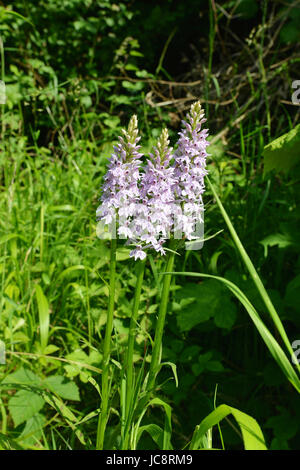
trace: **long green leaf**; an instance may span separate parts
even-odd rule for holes
[[[143,432],[147,432],[151,437],[153,440],[157,445],[159,449],[163,449],[164,436],[164,432],[162,428],[161,427],[157,425],[152,423],[152,424],[145,425],[139,428],[137,439],[137,445],[139,441],[141,436],[142,436]]]
[[[135,438],[133,439],[134,443],[134,448],[135,450],[139,439],[141,435],[141,430],[145,432],[145,428],[140,426],[142,420],[148,408],[149,407],[155,405],[163,407],[165,411],[165,423],[163,433],[162,442],[162,446],[161,450],[172,450],[173,448],[171,442],[172,427],[171,416],[172,409],[167,403],[162,400],[158,398],[155,398],[148,402],[148,403],[144,408],[135,426],[134,435],[135,433]]]
[[[260,318],[259,315],[251,303],[242,291],[232,282],[224,278],[217,276],[202,273],[186,272],[174,272],[170,274],[193,277],[203,277],[215,279],[225,284],[244,306],[268,348],[271,354],[278,364],[287,378],[300,394],[300,380],[283,350]]]
[[[39,315],[40,335],[41,346],[43,350],[46,348],[48,342],[49,328],[49,307],[47,299],[44,294],[42,288],[38,285],[37,284],[35,289]]]
[[[236,246],[256,286],[279,333],[289,353],[293,356],[294,352],[292,348],[280,318],[276,311],[272,302],[256,270],[253,264],[241,242],[230,220],[228,215],[219,198],[213,186],[207,177],[207,181],[212,191],[223,217],[227,225]],[[300,371],[300,365],[297,364],[298,371]]]
[[[74,432],[79,440],[83,445],[86,445],[86,441],[85,437],[82,432],[78,427],[78,421],[76,417],[68,407],[64,403],[60,398],[51,394],[47,392],[43,392],[42,395],[45,401],[59,413],[66,421],[70,427]]]
[[[242,434],[245,450],[267,450],[265,443],[263,434],[256,420],[248,415],[235,408],[223,404],[219,406],[202,421],[195,429],[190,446],[190,450],[198,450],[201,446],[202,439],[209,430],[230,414],[232,414],[240,427]]]

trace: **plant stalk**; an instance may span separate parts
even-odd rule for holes
[[[112,238],[111,243],[110,268],[109,295],[109,301],[107,318],[103,352],[102,384],[102,391],[101,389],[102,397],[101,410],[99,416],[97,431],[96,450],[102,450],[104,445],[104,438],[106,426],[108,419],[109,383],[109,368],[110,356],[111,336],[113,325],[114,306],[115,296],[116,259],[117,240]]]
[[[172,274],[167,274],[163,276],[163,282],[161,298],[160,305],[156,327],[152,357],[149,372],[149,376],[147,386],[147,390],[149,391],[154,388],[156,376],[159,368],[163,334],[168,302],[170,286]],[[167,260],[166,265],[165,272],[172,272],[173,268],[175,255],[174,251],[169,251]],[[174,241],[172,241],[170,245],[170,249],[174,250]]]
[[[131,421],[134,392],[134,365],[133,358],[138,314],[142,285],[144,277],[145,264],[145,260],[138,260],[136,266],[136,273],[137,277],[136,282],[133,306],[129,329],[126,359],[124,370],[124,379],[126,383],[125,400],[125,407],[123,419],[124,431],[122,446],[122,450],[127,450],[129,433],[131,427],[129,421]]]
[[[126,372],[126,419],[128,416],[131,403],[132,399],[133,377],[133,369],[134,367],[133,362],[134,346],[139,306],[140,302],[140,298],[142,286],[144,275],[145,264],[145,260],[137,260],[137,278],[135,290],[134,300],[132,313],[129,330],[127,351]]]

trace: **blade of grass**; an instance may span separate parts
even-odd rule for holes
[[[109,301],[107,319],[106,327],[103,350],[103,361],[102,384],[101,393],[102,391],[101,413],[99,415],[99,420],[98,422],[96,448],[99,450],[103,450],[105,431],[109,413],[108,412],[109,390],[109,368],[110,358],[111,336],[113,326],[113,322],[115,298],[115,289],[116,267],[116,260],[117,240],[112,237],[111,244],[110,271],[110,281],[109,285],[110,289],[109,294]]]
[[[190,450],[196,450],[200,448],[202,439],[209,430],[230,414],[232,414],[238,423],[242,433],[245,450],[267,450],[262,432],[258,424],[255,419],[235,408],[223,404],[219,406],[204,419],[196,428],[194,432],[190,446]]]
[[[166,274],[163,279],[163,285],[159,310],[155,334],[154,344],[150,366],[148,383],[147,387],[148,391],[152,390],[155,384],[156,375],[157,375],[160,363],[160,356],[162,341],[165,319],[167,311],[168,302],[171,279],[171,274]],[[166,273],[172,271],[174,263],[175,253],[175,241],[172,240],[170,247],[166,264]]]
[[[127,353],[127,358],[125,372],[127,377],[126,382],[126,416],[128,416],[130,406],[132,398],[133,386],[133,375],[134,365],[133,361],[134,347],[134,343],[136,335],[136,331],[138,314],[142,286],[144,275],[145,264],[145,260],[138,260],[137,265],[137,277],[136,284],[133,307],[130,323],[128,338]]]
[[[42,350],[46,348],[48,342],[49,328],[49,306],[47,298],[46,298],[40,285],[36,285],[35,290],[38,307],[39,317],[40,335],[40,339]]]
[[[135,426],[134,433],[134,445],[133,449],[135,450],[138,443],[138,440],[141,434],[139,434],[141,429],[140,425],[143,418],[146,412],[149,407],[155,405],[163,407],[165,411],[165,424],[162,438],[163,442],[162,450],[172,450],[173,448],[171,442],[172,427],[171,414],[172,410],[170,406],[162,400],[158,398],[154,398],[146,405],[141,414]]]

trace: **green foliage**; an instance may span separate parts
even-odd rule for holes
[[[99,384],[102,370],[104,329],[107,317],[109,266],[109,241],[97,239],[95,211],[107,159],[128,116],[137,111],[148,152],[164,125],[170,126],[171,143],[175,143],[179,121],[193,96],[199,97],[206,107],[211,138],[209,176],[258,274],[291,342],[296,340],[300,325],[299,284],[300,277],[298,163],[299,125],[295,126],[298,107],[283,103],[293,94],[292,80],[297,77],[299,61],[291,49],[299,38],[299,9],[286,4],[248,0],[221,5],[191,0],[187,9],[185,2],[111,2],[107,0],[15,1],[0,7],[0,37],[1,79],[6,80],[7,104],[1,107],[0,174],[0,216],[1,338],[6,350],[6,364],[0,363],[0,446],[4,449],[93,449],[99,410]],[[173,281],[162,350],[162,362],[152,403],[140,410],[157,320],[163,267],[161,258],[148,259],[139,307],[134,357],[135,384],[132,402],[132,448],[182,448],[193,444],[198,448],[220,448],[263,447],[261,432],[250,415],[258,419],[270,449],[297,449],[299,438],[300,401],[288,378],[295,382],[294,368],[283,339],[242,261],[240,251],[230,237],[210,189],[205,194],[205,243],[202,252],[178,252],[175,270],[183,273]],[[136,276],[128,248],[119,245],[117,252],[116,305],[112,334],[110,415],[105,442],[109,448],[121,448],[122,380],[120,372],[125,356]],[[238,424],[244,423],[243,442],[235,425],[221,417],[235,409]],[[230,404],[216,407],[213,395],[218,383],[217,401]],[[185,276],[194,272],[223,279]],[[182,80],[199,84],[181,86]]]
[[[63,376],[55,375],[49,376],[43,379],[27,368],[19,368],[17,371],[7,375],[0,385],[5,390],[10,388],[18,390],[8,399],[8,408],[14,424],[14,427],[19,429],[19,426],[26,423],[18,437],[18,442],[26,446],[34,446],[40,440],[46,420],[45,416],[39,412],[43,410],[45,403],[44,390],[65,399],[75,401],[80,401],[79,390],[75,383],[67,380]]]
[[[296,127],[287,133],[279,137],[267,145],[264,150],[264,155],[265,171],[266,173],[274,169],[277,171],[282,171],[286,172],[290,171],[292,167],[299,163],[300,157],[300,152],[299,148],[300,142],[300,123]]]
[[[43,408],[44,402],[43,398],[39,395],[33,392],[26,390],[19,390],[9,401],[8,407],[14,423],[15,428],[16,427],[26,421],[27,421],[33,417]]]
[[[283,43],[287,44],[290,43],[298,43],[300,36],[299,29],[300,13],[300,9],[296,7],[297,8],[290,8],[287,4],[284,11],[285,15],[284,15],[287,19],[287,20],[280,32],[280,37]]]
[[[230,296],[225,288],[221,285],[213,280],[209,280],[199,284],[190,283],[181,288],[176,294],[173,309],[177,314],[177,323],[180,331],[189,331],[197,324],[208,321],[212,317],[216,326],[220,328],[231,329],[234,324],[236,317],[236,307],[232,302]]]
[[[252,18],[257,14],[258,10],[258,2],[255,0],[241,0],[238,4],[236,10],[237,14],[241,15],[242,19],[246,20]]]

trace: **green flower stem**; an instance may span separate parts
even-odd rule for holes
[[[124,427],[122,434],[122,450],[127,450],[128,446],[129,432],[131,427],[132,411],[134,391],[134,382],[133,378],[134,370],[133,358],[135,338],[136,337],[138,312],[139,308],[141,291],[144,276],[145,264],[145,260],[138,260],[136,264],[136,274],[137,276],[135,290],[132,313],[130,321],[126,358],[124,370],[124,379],[126,383],[125,400],[125,409],[123,425]]]
[[[159,312],[157,321],[151,362],[149,371],[149,375],[147,387],[148,391],[152,390],[154,388],[155,382],[156,377],[160,363],[160,356],[165,320],[167,309],[169,294],[171,280],[172,274],[167,274],[163,276],[163,282],[161,298]],[[174,251],[170,251],[167,260],[166,265],[165,272],[172,272],[174,263],[175,253]],[[175,246],[175,242],[171,240],[170,249],[174,250]]]
[[[101,389],[102,397],[101,410],[98,421],[96,447],[98,451],[103,449],[105,431],[108,418],[109,385],[109,366],[110,356],[111,336],[113,325],[114,306],[115,296],[115,287],[116,265],[116,256],[117,240],[112,238],[111,243],[110,270],[109,293],[109,301],[107,318],[103,352],[102,384],[102,391]]]
[[[126,370],[125,368],[126,376],[126,417],[128,417],[131,403],[132,399],[133,383],[133,361],[134,345],[136,333],[137,320],[140,301],[140,297],[141,291],[144,275],[145,264],[145,260],[137,260],[137,276],[134,299],[133,307],[129,330],[127,351]]]

